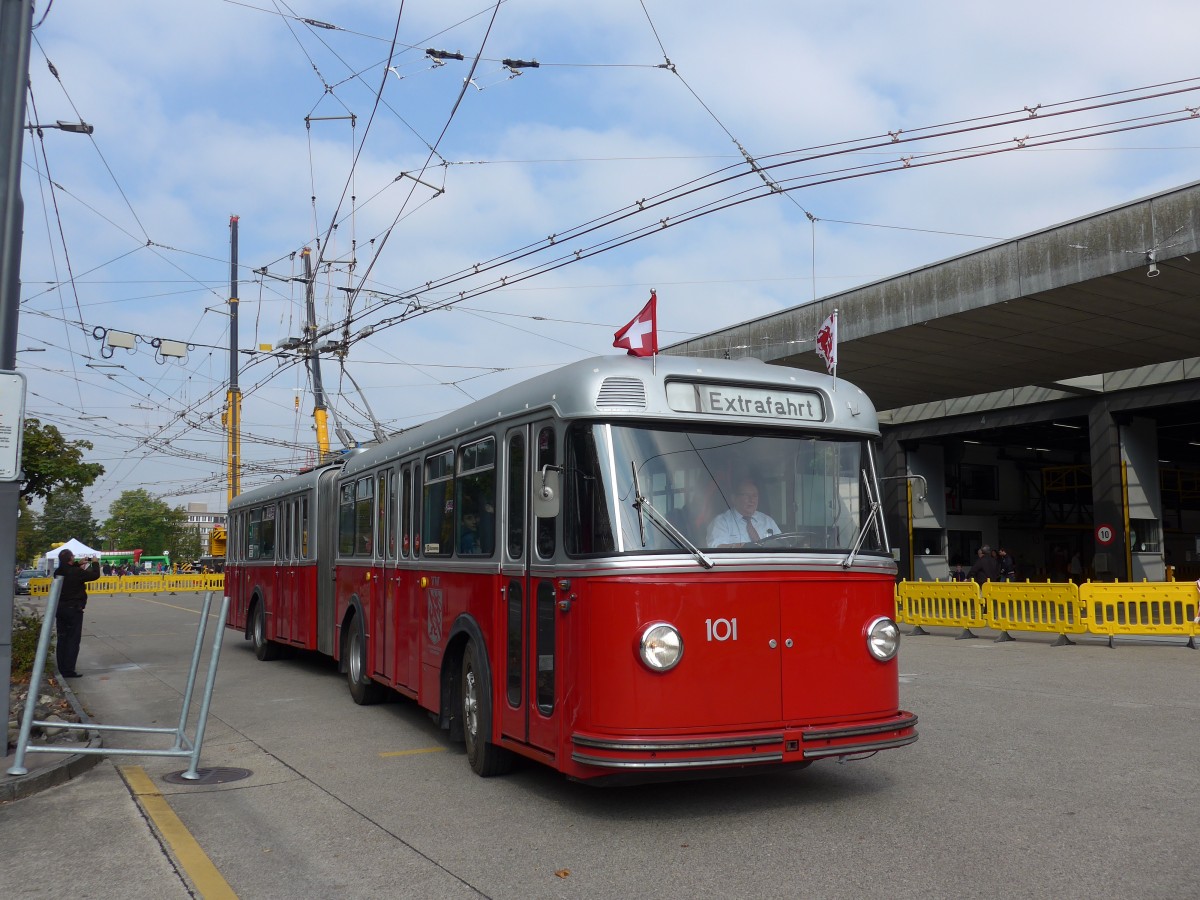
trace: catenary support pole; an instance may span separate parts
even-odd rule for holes
[[[239,305],[238,282],[238,216],[230,216],[231,263],[230,268],[230,363],[227,405],[228,451],[228,498],[230,502],[240,494],[241,454],[240,445],[241,393],[238,380],[238,315]]]
[[[33,4],[28,0],[0,0],[0,370],[15,370],[19,304],[23,211],[20,183]],[[12,626],[14,602],[14,580],[10,575],[15,567],[17,521],[19,506],[19,482],[0,482],[0,668],[5,684],[0,703],[0,721],[5,722],[5,750],[7,755],[7,724],[9,719],[12,666]]]

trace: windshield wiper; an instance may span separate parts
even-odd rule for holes
[[[634,494],[633,507],[638,511],[638,517],[641,543],[644,548],[646,543],[643,508],[655,524],[681,547],[691,553],[701,565],[707,569],[714,568],[714,561],[691,542],[664,516],[654,506],[640,491],[636,463],[631,463],[633,474],[633,484]]]
[[[866,537],[869,528],[880,528],[876,521],[877,515],[882,523],[881,499],[872,495],[872,483],[866,469],[862,468],[861,472],[865,493],[870,506],[867,516],[864,518],[854,542],[846,558],[842,563],[842,567],[847,569],[851,567]]]

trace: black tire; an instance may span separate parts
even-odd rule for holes
[[[480,656],[474,640],[468,642],[463,656],[461,691],[463,730],[468,762],[475,773],[482,777],[490,777],[503,774],[511,770],[514,760],[511,752],[488,741],[491,732],[492,716],[490,675]]]
[[[266,632],[264,604],[260,600],[255,602],[251,620],[250,635],[256,657],[262,661],[271,661],[279,658],[283,648],[275,642],[267,639]]]
[[[361,617],[356,615],[350,624],[346,638],[344,660],[349,690],[354,702],[359,705],[370,705],[380,702],[385,694],[383,686],[372,680],[369,675],[369,664],[365,634]]]

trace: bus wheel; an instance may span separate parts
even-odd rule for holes
[[[259,660],[268,661],[279,658],[281,649],[280,645],[266,638],[265,614],[263,602],[261,600],[255,603],[251,627],[251,638],[256,656]]]
[[[346,647],[345,662],[348,684],[351,696],[356,704],[367,705],[379,703],[383,696],[383,687],[369,678],[369,665],[366,652],[366,641],[361,617],[356,615],[350,627]]]
[[[491,732],[492,711],[491,704],[490,679],[485,666],[481,663],[477,646],[473,640],[468,642],[464,652],[462,672],[462,705],[463,727],[468,762],[474,772],[482,777],[489,777],[506,773],[512,768],[513,758],[511,752],[492,743],[487,738]]]

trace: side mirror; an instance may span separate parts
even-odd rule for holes
[[[532,489],[531,506],[535,516],[541,518],[554,518],[559,514],[561,507],[561,470],[555,467],[546,466],[541,470],[540,477],[535,477]]]

